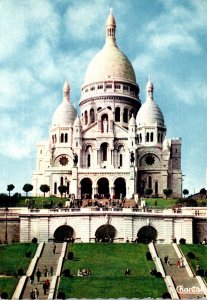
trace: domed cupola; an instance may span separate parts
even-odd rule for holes
[[[138,112],[136,119],[137,125],[138,127],[146,125],[150,125],[157,124],[158,126],[165,127],[164,121],[164,117],[159,107],[155,102],[153,98],[153,93],[154,87],[150,79],[148,80],[146,89],[147,97],[145,103],[143,104]]]
[[[80,108],[83,115],[87,109],[86,103],[91,105],[95,109],[100,106],[100,102],[104,103],[103,99],[107,99],[107,106],[114,107],[115,97],[119,97],[119,101],[126,104],[126,108],[130,111],[135,106],[134,113],[136,114],[140,106],[139,93],[139,88],[136,82],[135,72],[131,63],[127,57],[118,47],[116,41],[116,22],[111,9],[106,22],[105,44],[101,50],[94,57],[89,64],[85,74],[84,82],[82,86],[82,90],[80,102]]]
[[[153,93],[154,87],[150,79],[147,83],[146,90],[146,94],[147,94],[145,103],[143,104],[138,112],[136,119],[137,126],[138,140],[139,144],[143,144],[147,143],[151,145],[159,144],[163,144],[162,143],[165,137],[166,129],[164,119],[164,117],[159,107],[155,102],[153,98]]]
[[[75,119],[77,115],[77,112],[73,105],[71,104],[70,99],[70,87],[68,81],[66,81],[63,87],[63,99],[62,103],[58,106],[53,115],[52,122],[52,127],[64,126],[68,126],[69,124],[73,124]]]

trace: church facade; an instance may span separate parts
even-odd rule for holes
[[[163,190],[167,188],[173,189],[172,196],[179,198],[182,194],[181,146],[181,139],[166,139],[166,127],[163,114],[154,99],[153,93],[154,87],[150,79],[146,86],[146,99],[142,106],[139,96],[139,87],[132,64],[126,56],[118,47],[116,41],[116,23],[111,11],[106,22],[106,37],[104,46],[95,56],[88,65],[81,91],[81,95],[79,105],[80,115],[70,101],[70,87],[68,81],[63,86],[63,100],[54,112],[51,125],[49,129],[49,138],[44,141],[38,142],[36,152],[36,169],[33,174],[32,180],[33,188],[33,196],[40,195],[40,185],[47,184],[50,188],[50,195],[60,196],[58,187],[62,185],[67,186],[67,195],[72,195],[76,198],[112,197],[117,198],[123,197],[132,198],[139,194],[143,195],[147,188],[152,189],[154,195],[163,196]]]

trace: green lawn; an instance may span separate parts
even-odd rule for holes
[[[167,198],[169,199],[161,198],[149,198],[145,199],[145,202],[148,207],[159,208],[163,209],[166,208],[172,208],[172,207],[177,205],[179,202],[179,200],[177,199]]]
[[[38,245],[29,243],[23,244],[18,244],[1,245],[0,248],[0,276],[1,274],[0,281],[0,296],[2,292],[7,292],[9,296],[9,299],[11,299],[17,284],[19,280],[18,276],[17,278],[18,269],[22,268],[25,273],[31,261],[31,260],[35,253]],[[30,258],[26,258],[26,253],[30,250],[32,254]],[[4,276],[7,275],[6,277],[1,277]]]
[[[187,244],[185,245],[180,245],[180,247],[182,250],[192,268],[196,271],[196,265],[199,265],[202,270],[207,271],[207,245],[195,244]],[[195,259],[189,259],[187,256],[188,252],[193,252],[195,255]],[[207,280],[207,276],[205,276],[206,281]]]
[[[167,291],[163,278],[156,278],[150,275],[149,273],[151,269],[155,268],[153,261],[146,261],[146,252],[148,252],[148,246],[141,244],[104,244],[98,243],[96,244],[69,244],[69,247],[68,251],[72,251],[74,254],[74,260],[65,260],[64,269],[70,269],[73,275],[77,275],[77,270],[87,268],[91,270],[91,275],[87,277],[80,277],[74,276],[69,278],[61,277],[59,290],[64,292],[67,298],[88,298],[92,299],[97,298],[118,298],[122,297],[129,298],[144,298],[149,297],[156,298],[161,297],[163,293]],[[125,277],[124,273],[127,268],[131,270],[131,275]]]
[[[22,268],[25,273],[27,269],[30,262],[36,251],[38,245],[36,244],[29,243],[23,244],[19,243],[17,244],[1,245],[0,248],[0,274],[13,275],[13,277],[16,273],[17,275],[18,269]],[[26,252],[27,252],[31,250],[32,256],[31,258],[26,258]]]
[[[14,277],[9,277],[5,278],[1,277],[0,280],[0,294],[1,296],[2,292],[6,292],[8,294],[8,298],[11,299],[14,292],[19,279]]]

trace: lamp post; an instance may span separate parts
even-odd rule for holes
[[[7,206],[5,209],[5,218],[6,216],[5,223],[5,244],[8,244],[8,239],[7,224],[7,218],[8,212],[9,210]]]

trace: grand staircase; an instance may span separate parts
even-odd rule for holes
[[[158,257],[160,258],[165,272],[167,276],[171,276],[172,279],[179,297],[181,299],[185,298],[190,299],[200,298],[204,297],[204,293],[202,291],[198,281],[196,277],[192,275],[194,277],[190,277],[186,269],[185,263],[183,267],[178,267],[177,264],[178,260],[182,257],[178,257],[178,256],[172,244],[156,244],[155,246]],[[164,258],[166,256],[168,256],[169,260],[169,265],[165,263]]]
[[[37,288],[39,292],[39,296],[38,299],[48,299],[48,292],[47,295],[44,295],[43,286],[43,282],[48,278],[51,284],[52,278],[50,271],[51,265],[53,269],[53,275],[55,275],[57,269],[59,258],[60,257],[63,244],[61,243],[56,243],[56,250],[54,255],[53,250],[53,243],[49,242],[51,243],[45,243],[42,253],[38,261],[34,271],[34,282],[35,283],[31,284],[28,276],[26,283],[26,284],[21,296],[21,299],[31,299],[30,294],[32,290],[32,289]],[[38,268],[41,272],[40,282],[37,281],[36,271],[37,272]],[[47,277],[44,276],[43,271],[43,270],[45,266],[49,272]]]

